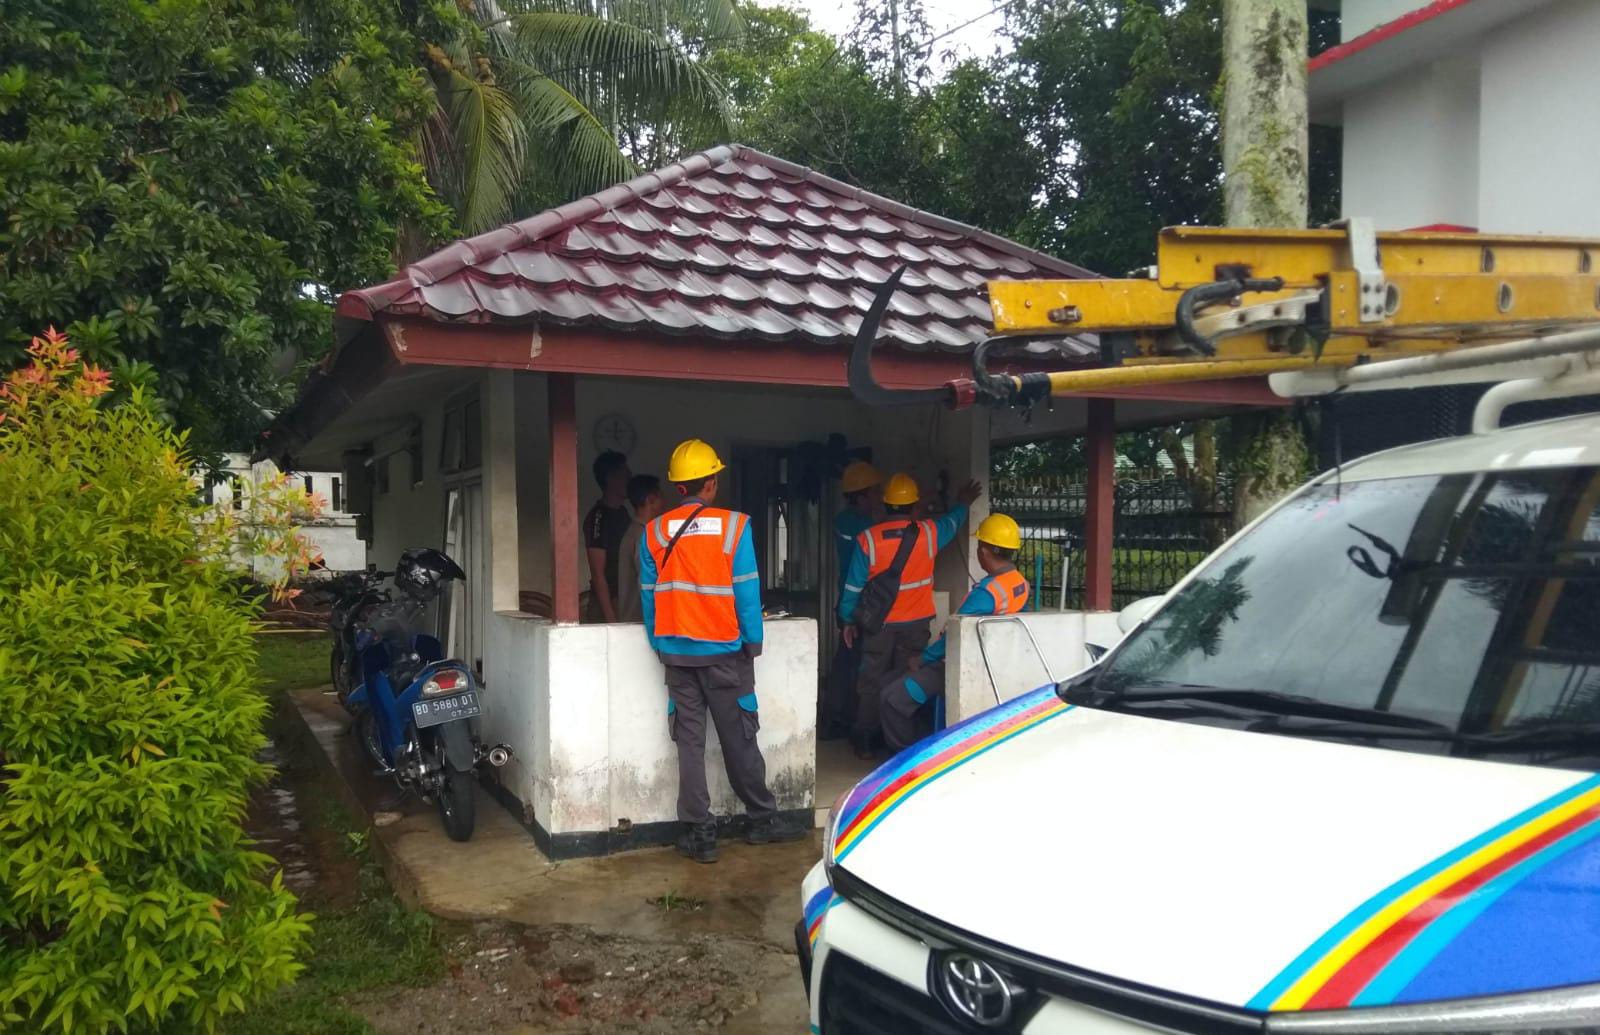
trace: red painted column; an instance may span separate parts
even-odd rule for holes
[[[559,623],[577,623],[580,618],[579,546],[578,441],[574,375],[553,373],[548,375],[548,405],[551,540],[552,546],[552,595],[555,620]]]
[[[1085,609],[1091,611],[1112,610],[1113,521],[1115,482],[1115,447],[1116,431],[1113,399],[1087,399],[1088,415],[1086,449],[1088,465],[1088,491],[1083,554],[1085,567]]]

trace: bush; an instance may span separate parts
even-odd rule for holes
[[[108,376],[81,361],[53,332],[30,347],[30,361],[0,392],[0,695],[0,1030],[36,1032],[210,1030],[218,1020],[294,979],[309,927],[277,874],[265,879],[271,858],[252,850],[240,824],[250,788],[267,774],[258,760],[266,701],[254,688],[253,610],[228,569],[235,533],[227,513],[205,507],[191,478],[182,438],[166,428],[136,390],[124,406],[101,405]]]

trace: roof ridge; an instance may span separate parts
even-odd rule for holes
[[[908,205],[742,143],[723,145],[733,152],[734,156],[752,159],[763,165],[799,178],[818,187],[853,199],[896,216],[959,234],[965,238],[1026,261],[1053,268],[1074,277],[1098,278],[1100,274],[978,227]]]

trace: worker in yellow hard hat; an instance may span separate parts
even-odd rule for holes
[[[908,671],[895,674],[878,689],[885,741],[891,750],[899,751],[933,730],[933,702],[943,694],[946,632],[909,662]],[[997,512],[986,517],[976,531],[978,563],[986,574],[969,592],[957,612],[962,615],[1009,615],[1023,610],[1028,604],[1031,588],[1014,563],[1022,542],[1020,529],[1015,519]]]
[[[879,688],[895,673],[901,672],[928,645],[935,611],[933,581],[936,554],[952,541],[982,489],[976,481],[970,482],[957,493],[957,505],[937,519],[914,520],[913,509],[921,499],[919,485],[908,473],[896,473],[886,483],[883,494],[886,517],[859,534],[838,609],[846,644],[854,646],[859,640],[862,652],[857,711],[851,735],[857,757],[873,758],[882,735]]]
[[[760,653],[763,637],[759,576],[748,515],[714,506],[724,465],[711,445],[693,438],[680,444],[671,455],[667,478],[676,486],[678,505],[650,521],[639,541],[640,608],[649,642],[665,666],[669,733],[677,747],[679,776],[678,816],[685,830],[677,842],[679,852],[702,863],[716,862],[718,850],[704,761],[707,717],[715,725],[731,787],[745,804],[750,820],[746,840],[756,844],[803,838],[809,832],[797,825],[780,823],[755,733],[760,723],[754,681],[754,658]]]
[[[873,524],[880,506],[882,475],[869,461],[855,460],[844,468],[839,479],[839,488],[845,505],[833,519],[834,541],[838,563],[838,592],[842,595],[858,536]],[[847,735],[857,712],[856,687],[861,655],[858,645],[844,643],[842,631],[834,656],[830,677],[824,691],[818,725],[818,737],[827,741]]]

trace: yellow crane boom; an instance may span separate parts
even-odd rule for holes
[[[1594,271],[1600,240],[1433,232],[1374,233],[1370,222],[1357,219],[1323,231],[1171,227],[1159,234],[1156,265],[1129,279],[989,281],[995,335],[978,347],[973,377],[921,392],[888,392],[870,377],[870,350],[880,316],[900,276],[891,275],[863,324],[851,362],[851,386],[870,402],[1027,403],[1043,397],[1126,386],[1231,378],[1314,368],[1343,369],[1364,363],[1536,337],[1600,321],[1600,275]],[[995,376],[985,370],[989,355],[1016,338],[1097,337],[1102,361],[1094,368]]]

